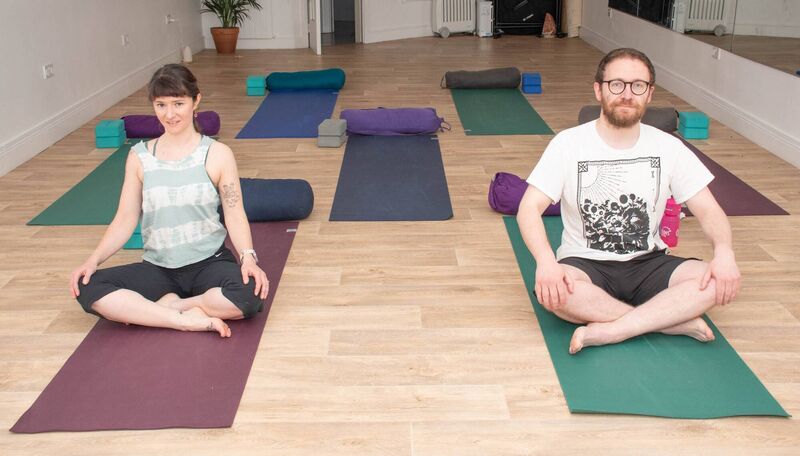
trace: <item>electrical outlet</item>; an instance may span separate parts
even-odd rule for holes
[[[47,64],[43,65],[42,69],[43,71],[43,79],[48,79],[54,77],[55,73],[54,72],[54,66],[51,62]]]
[[[126,46],[128,46],[130,43],[130,39],[129,34],[126,33],[121,35],[121,42],[123,47]]]
[[[608,8],[608,16],[610,19],[613,18],[613,15],[612,11],[614,11],[610,8]]]

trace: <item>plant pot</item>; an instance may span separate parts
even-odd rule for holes
[[[210,28],[216,49],[219,54],[231,54],[235,53],[238,39],[239,29],[238,27],[212,27]]]

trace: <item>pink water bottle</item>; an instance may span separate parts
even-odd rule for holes
[[[670,197],[667,201],[664,214],[661,221],[660,228],[660,234],[661,238],[668,247],[676,247],[678,243],[678,239],[681,211],[681,205],[675,202],[674,198]]]

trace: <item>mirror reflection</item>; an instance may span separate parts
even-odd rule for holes
[[[609,0],[609,7],[628,13],[757,62],[793,74],[800,75],[800,0]]]

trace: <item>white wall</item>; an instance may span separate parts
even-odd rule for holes
[[[634,47],[646,53],[655,64],[658,84],[795,166],[800,168],[800,130],[797,123],[800,116],[800,77],[750,61],[721,49],[719,61],[713,58],[715,47],[616,10],[610,16],[606,1],[584,0],[580,35],[582,39],[605,52],[618,47]]]
[[[363,30],[363,43],[370,43],[409,38],[432,36],[431,19],[431,0],[364,0],[362,6]]]
[[[309,47],[308,34],[308,16],[306,0],[261,0],[262,10],[258,11],[249,11],[250,18],[242,25],[237,45],[237,49],[280,49],[303,48]],[[212,13],[204,13],[202,17],[202,30],[206,48],[214,49],[214,44],[210,32],[211,27],[221,26],[219,20]]]
[[[800,38],[800,0],[738,0],[737,5],[734,33],[738,35],[752,35]]]
[[[3,0],[0,28],[4,39],[0,40],[0,53],[3,67],[0,76],[0,176],[26,161],[146,84],[155,69],[162,64],[180,61],[180,48],[187,43],[196,52],[203,47],[197,0]],[[42,65],[53,63],[55,76],[46,80],[42,77]],[[166,25],[164,16],[169,13],[179,21]],[[122,47],[122,33],[129,34],[131,44]]]

